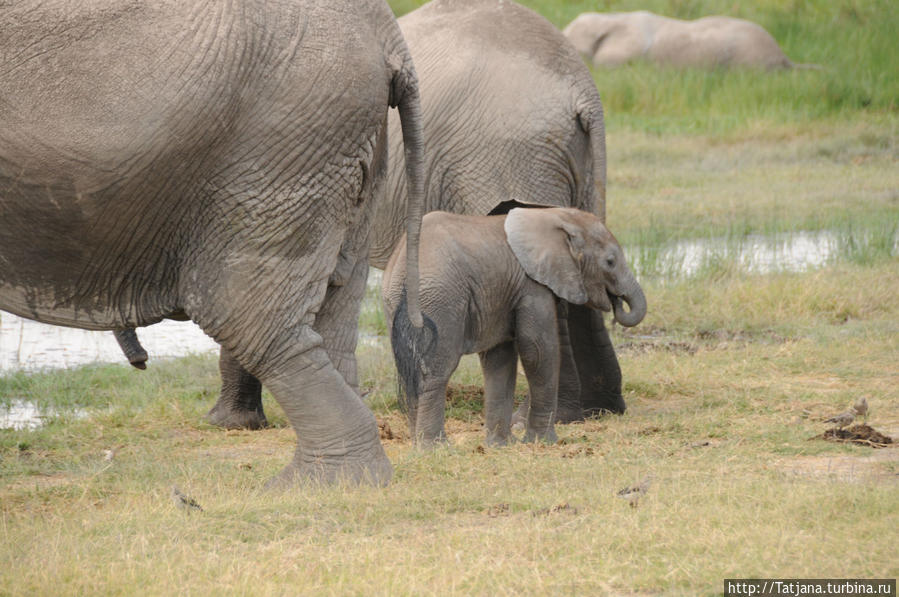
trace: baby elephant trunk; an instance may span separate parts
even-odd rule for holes
[[[645,297],[641,288],[635,279],[631,276],[625,285],[625,291],[620,295],[612,297],[614,318],[620,324],[626,327],[631,327],[640,323],[646,314],[647,306]],[[624,310],[624,303],[628,305],[628,310]]]

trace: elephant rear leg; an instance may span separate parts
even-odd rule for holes
[[[445,426],[445,418],[447,387],[451,376],[458,365],[462,351],[446,353],[445,345],[438,342],[429,354],[424,356],[421,377],[417,384],[404,383],[404,387],[417,391],[417,395],[411,395],[407,397],[406,403],[409,408],[408,413],[410,432],[416,445],[427,448],[447,441]]]
[[[437,375],[429,375],[422,384],[422,388],[414,407],[414,414],[410,410],[410,429],[416,445],[427,448],[448,442],[445,427],[446,392],[450,374],[439,374]],[[414,426],[411,422],[414,418]]]
[[[343,482],[387,485],[392,475],[392,467],[381,445],[377,425],[373,414],[333,365],[318,336],[311,327],[305,327],[289,342],[279,347],[290,355],[284,360],[260,370],[259,377],[280,404],[295,430],[298,444],[293,459],[270,485],[287,486],[306,480],[328,483]]]
[[[267,388],[281,407],[296,433],[297,443],[293,459],[273,482],[276,486],[291,485],[302,481],[386,484],[392,476],[392,467],[382,447],[374,415],[334,365],[315,326],[315,314],[334,305],[324,305],[327,297],[327,272],[316,271],[308,267],[282,267],[269,271],[254,265],[261,260],[252,260],[254,268],[234,268],[216,285],[205,286],[202,294],[195,292],[185,309],[204,331],[217,340],[244,368]],[[307,263],[327,263],[324,257],[317,260],[313,254]],[[293,274],[293,278],[283,279],[284,272]],[[241,297],[239,302],[224,297]],[[349,305],[353,313],[358,306]]]

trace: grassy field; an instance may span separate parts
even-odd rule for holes
[[[0,378],[0,405],[20,398],[57,411],[35,430],[0,430],[0,595],[120,594],[383,595],[715,595],[729,577],[897,578],[896,542],[899,519],[899,449],[822,441],[825,419],[867,395],[870,426],[899,439],[899,130],[897,62],[884,53],[899,27],[897,10],[884,2],[710,2],[669,0],[639,5],[681,17],[721,11],[757,19],[773,32],[794,60],[828,65],[823,72],[675,74],[644,66],[596,75],[608,111],[609,224],[630,255],[637,256],[650,311],[638,328],[611,330],[623,371],[628,413],[559,427],[559,444],[484,447],[476,358],[464,358],[448,402],[450,445],[429,453],[413,449],[396,405],[393,366],[385,345],[365,345],[358,351],[361,375],[396,473],[387,489],[335,487],[274,494],[260,489],[292,456],[294,435],[276,403],[264,396],[272,428],[261,432],[221,431],[202,422],[219,391],[216,358],[208,355],[152,364],[144,373],[120,364]],[[805,271],[747,271],[735,252],[749,237],[787,238],[810,230],[832,234],[838,249],[822,266]],[[722,253],[689,274],[657,257],[674,242],[719,241]],[[562,26],[587,2],[527,2]],[[652,474],[649,493],[634,509],[616,496],[617,490]],[[175,508],[168,493],[174,483],[206,509],[190,515]],[[376,306],[367,309],[364,327],[371,334],[382,325]],[[633,9],[637,3],[597,2],[588,8]],[[395,2],[398,13],[415,6]]]

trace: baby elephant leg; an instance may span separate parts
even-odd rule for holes
[[[450,376],[438,374],[429,376],[424,380],[423,387],[413,409],[410,409],[410,417],[414,416],[414,425],[409,422],[415,443],[423,447],[430,447],[436,444],[446,442],[445,421],[446,388]]]
[[[510,433],[512,412],[514,405],[514,393],[517,371],[517,363],[518,357],[514,342],[507,342],[479,354],[485,382],[484,411],[485,409],[486,440],[488,445],[507,445],[513,438]]]
[[[545,299],[538,297],[531,297],[524,308],[520,308],[517,315],[516,331],[518,352],[529,384],[530,404],[524,441],[541,440],[553,444],[557,439],[554,427],[555,418],[557,414],[557,403],[559,383],[560,354],[555,302],[552,295],[547,292]]]

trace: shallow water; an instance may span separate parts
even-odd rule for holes
[[[835,233],[825,232],[795,232],[780,238],[758,235],[750,235],[739,240],[719,239],[706,239],[682,241],[660,249],[646,250],[639,247],[632,250],[625,247],[625,252],[637,272],[659,273],[666,276],[690,276],[718,260],[733,262],[746,273],[799,272],[816,269],[825,265],[835,257],[841,243],[840,239]]]
[[[43,369],[68,368],[96,362],[128,363],[111,332],[91,331],[43,324],[0,311],[0,372],[16,370],[34,371]],[[164,321],[138,330],[140,340],[149,355],[151,365],[154,360],[217,350],[218,345],[201,331],[193,322]]]
[[[804,271],[822,267],[846,249],[847,239],[835,232],[796,232],[779,238],[751,235],[741,239],[711,239],[681,242],[659,249],[624,247],[629,261],[638,275],[688,276],[719,259],[736,263],[744,272],[765,273],[776,271]],[[127,363],[111,332],[90,331],[41,324],[0,311],[0,371],[25,370],[31,371],[49,368],[68,368],[95,362]],[[157,359],[217,351],[217,344],[191,322],[166,321],[138,330],[140,340],[150,356],[150,365]],[[377,309],[381,271],[371,269],[367,308]],[[384,340],[364,335],[359,343],[373,345]],[[893,252],[899,252],[899,238],[893,237]]]

